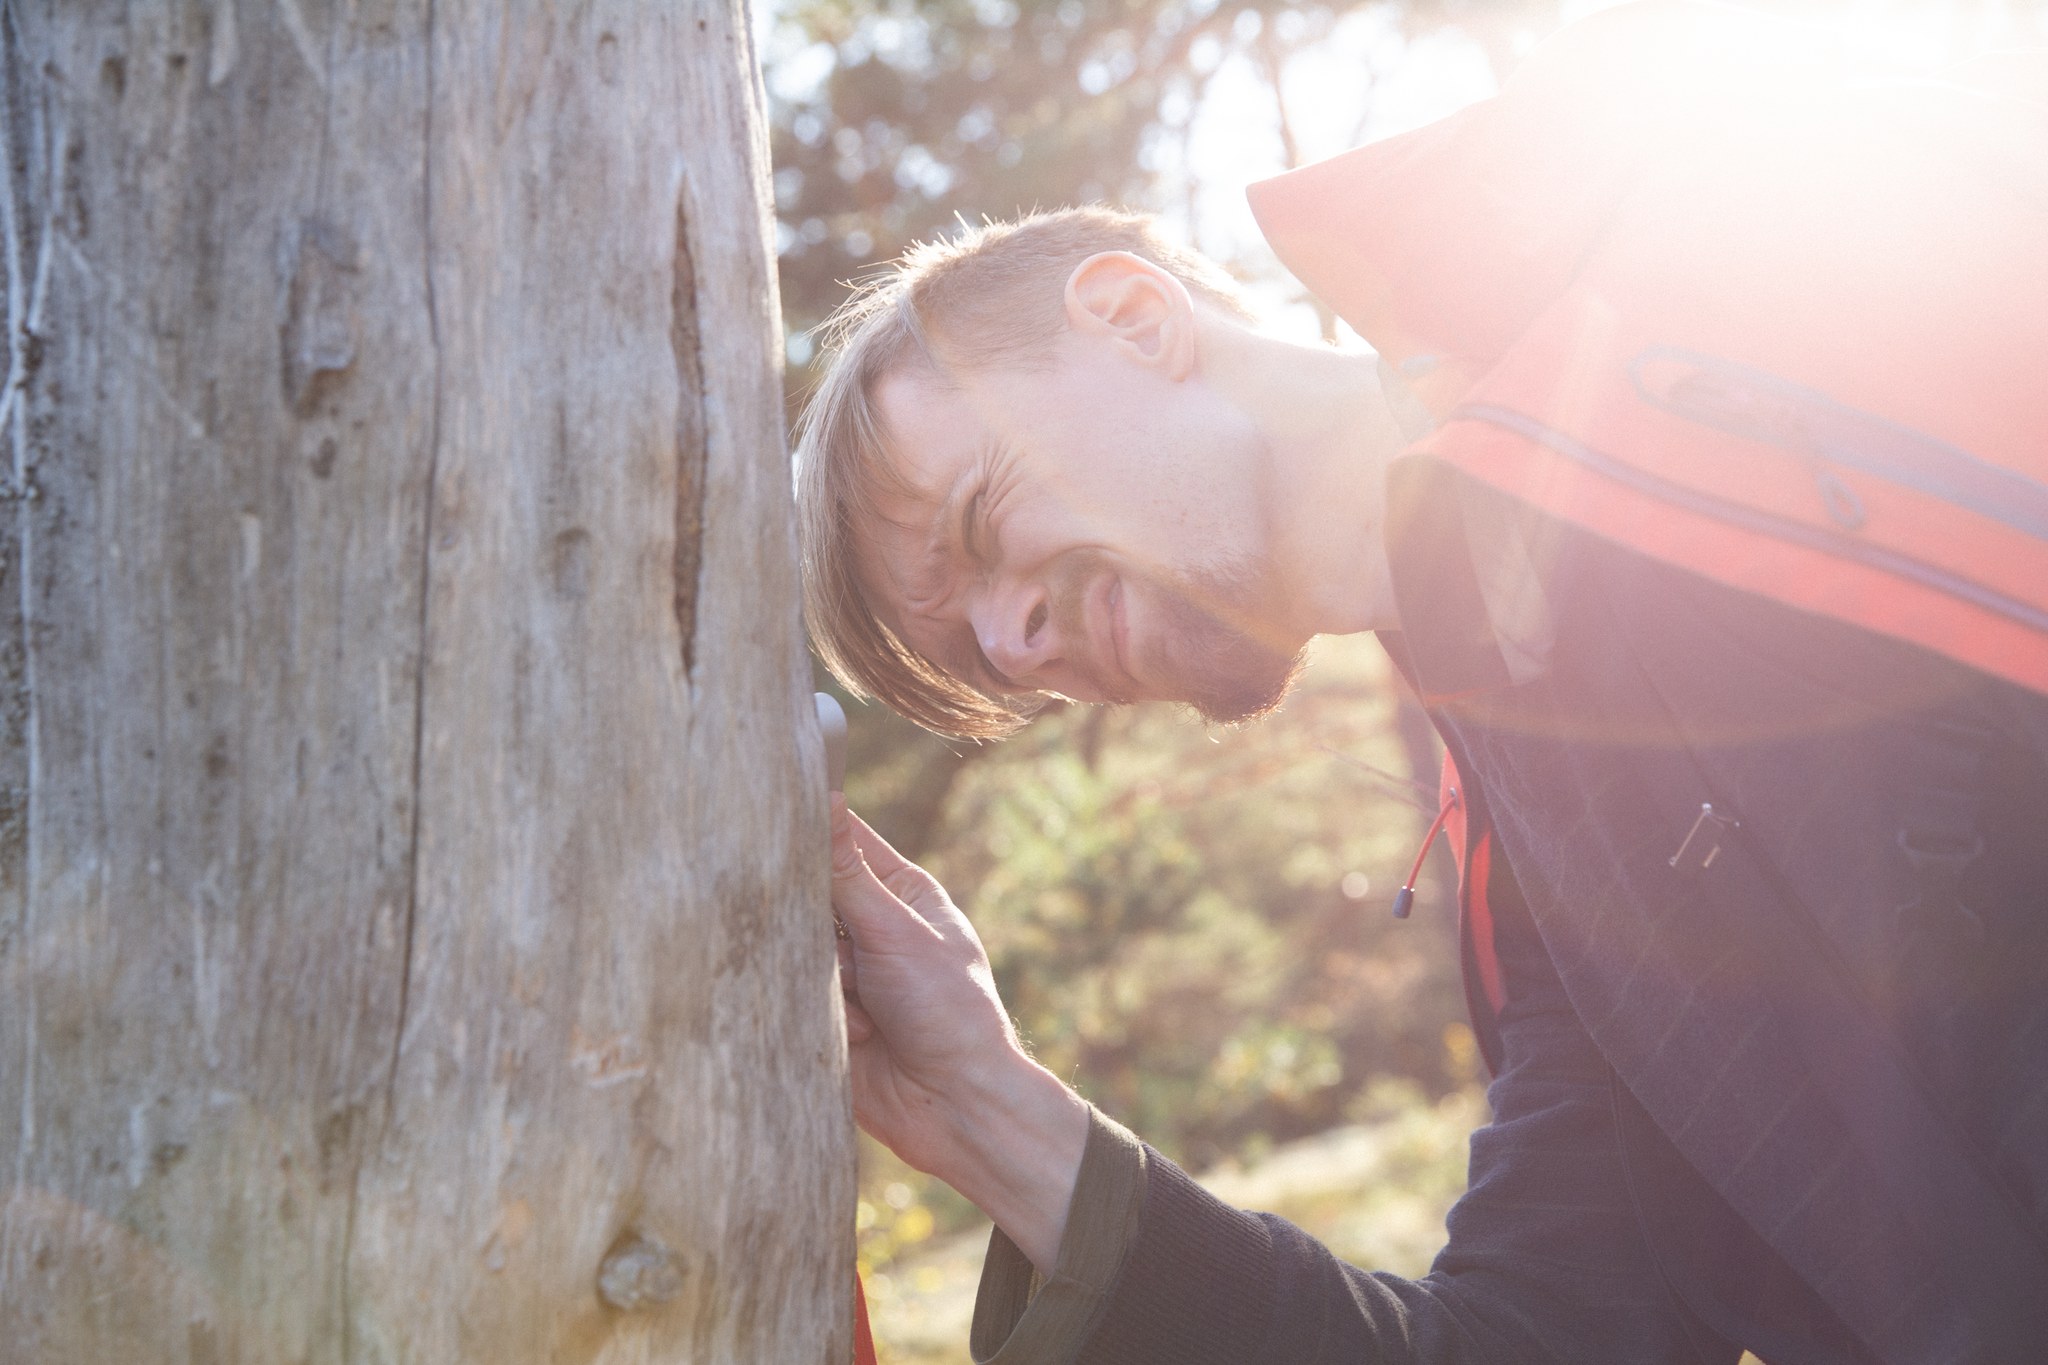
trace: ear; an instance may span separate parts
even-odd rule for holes
[[[1182,282],[1159,266],[1127,251],[1100,252],[1081,262],[1067,280],[1064,301],[1068,324],[1078,334],[1105,339],[1142,363],[1161,369],[1170,379],[1184,379],[1194,366],[1196,348],[1194,304]]]

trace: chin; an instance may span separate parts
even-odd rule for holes
[[[1252,667],[1234,674],[1215,673],[1191,690],[1185,701],[1203,720],[1216,725],[1241,725],[1268,715],[1280,706],[1300,676],[1306,656],[1301,651],[1290,656],[1276,655],[1260,646],[1255,646],[1263,657]]]
[[[1251,588],[1257,577],[1244,565],[1232,573],[1216,573],[1158,594],[1154,600],[1161,675],[1175,680],[1166,694],[1184,702],[1207,722],[1222,725],[1242,724],[1272,712],[1283,702],[1303,669],[1306,641],[1274,639],[1270,627],[1244,605],[1255,599]]]

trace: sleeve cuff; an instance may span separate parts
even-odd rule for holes
[[[1130,1132],[1091,1107],[1091,1123],[1053,1275],[1040,1278],[1028,1259],[999,1228],[992,1233],[977,1297],[970,1335],[970,1352],[977,1365],[1051,1365],[1072,1360],[1087,1337],[1135,1239],[1146,1188],[1147,1160],[1144,1145]]]

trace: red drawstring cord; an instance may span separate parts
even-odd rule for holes
[[[1393,917],[1404,919],[1409,917],[1413,905],[1415,884],[1421,872],[1427,853],[1443,827],[1451,811],[1458,806],[1460,798],[1456,788],[1450,788],[1442,805],[1428,829],[1405,882],[1397,892],[1393,902]]]
[[[854,1320],[853,1365],[878,1365],[861,1278],[856,1270],[854,1281]]]

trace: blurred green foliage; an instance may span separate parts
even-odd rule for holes
[[[979,928],[1018,1031],[1041,1062],[1191,1169],[1256,1159],[1274,1147],[1339,1125],[1388,1121],[1392,1096],[1412,1107],[1472,1091],[1480,1072],[1458,981],[1451,871],[1445,853],[1433,853],[1412,920],[1394,921],[1388,906],[1418,847],[1435,797],[1434,754],[1424,750],[1420,784],[1391,721],[1395,698],[1378,645],[1362,638],[1321,641],[1303,685],[1276,716],[1248,728],[1216,729],[1171,708],[1056,707],[1011,741],[979,746],[941,740],[876,707],[850,704],[849,800],[891,843],[938,875]],[[934,1241],[986,1223],[964,1199],[865,1142],[858,1221],[863,1270],[885,1276],[938,1273],[904,1267]],[[1461,1155],[1442,1168],[1459,1179]]]
[[[1198,1165],[1323,1129],[1350,1116],[1346,1106],[1375,1076],[1403,1076],[1434,1096],[1470,1079],[1470,1047],[1458,1041],[1463,1009],[1456,968],[1455,916],[1441,876],[1425,883],[1415,919],[1395,922],[1387,906],[1417,848],[1434,800],[1434,771],[1419,785],[1390,723],[1393,701],[1384,661],[1371,640],[1325,641],[1305,684],[1277,715],[1256,726],[1220,731],[1167,708],[1061,707],[1000,746],[948,745],[874,708],[853,707],[849,799],[883,834],[941,878],[980,928],[1019,1031],[1042,1062],[1175,1157]]]

